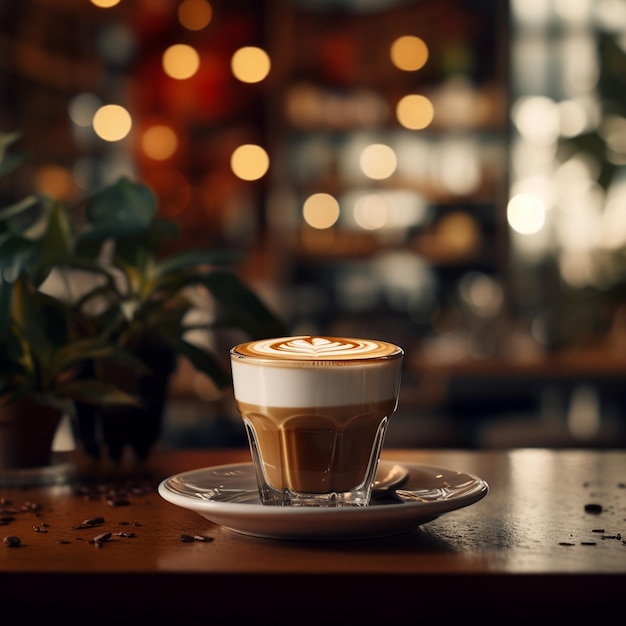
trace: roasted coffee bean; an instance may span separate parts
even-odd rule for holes
[[[194,540],[197,541],[206,542],[210,542],[214,540],[213,538],[205,535],[194,535]]]
[[[105,518],[101,516],[91,518],[87,519],[82,522],[83,525],[90,525],[92,526],[104,523],[105,522]]]
[[[111,538],[112,534],[111,532],[106,532],[100,534],[93,538],[94,543],[102,543],[107,541]]]
[[[183,542],[191,542],[195,541],[194,536],[187,534],[181,534],[180,536],[180,540]]]
[[[600,513],[604,510],[601,504],[593,503],[588,503],[590,504],[586,504],[584,508],[586,512],[593,513]]]
[[[3,543],[9,547],[16,547],[20,546],[21,542],[20,538],[18,536],[10,535],[5,537],[4,536]]]

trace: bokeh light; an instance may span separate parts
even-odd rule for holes
[[[196,31],[203,29],[211,22],[213,11],[211,4],[205,0],[183,0],[178,9],[178,18],[181,25],[189,30]]]
[[[239,49],[234,53],[231,62],[231,69],[235,77],[239,80],[246,83],[257,83],[265,79],[269,73],[271,65],[270,59],[268,55],[263,49],[252,46],[247,46]]]
[[[128,111],[122,106],[113,104],[100,107],[96,112],[93,118],[93,127],[96,134],[102,139],[106,141],[113,142],[121,140],[128,135],[132,127],[132,118]]]
[[[521,234],[529,235],[539,232],[544,226],[546,215],[546,210],[541,198],[531,193],[521,193],[511,198],[507,206],[507,219],[510,227],[515,231]]]
[[[73,97],[69,104],[68,111],[69,116],[73,123],[81,127],[91,127],[95,113],[102,104],[100,99],[93,93],[84,92]]]
[[[420,69],[426,64],[429,54],[428,48],[425,42],[417,36],[406,35],[398,38],[392,43],[390,50],[390,56],[393,64],[399,69],[406,71],[415,71]]]
[[[163,54],[162,61],[163,68],[166,74],[170,77],[179,80],[184,80],[192,77],[198,71],[200,64],[200,58],[196,49],[189,45],[185,44],[174,44],[166,49]]]
[[[303,204],[302,212],[305,222],[312,227],[318,229],[327,229],[334,225],[338,220],[340,213],[340,207],[338,201],[332,195],[325,193],[317,193],[308,197]]]
[[[175,132],[171,127],[164,125],[153,125],[144,131],[141,138],[141,148],[147,156],[155,160],[165,160],[169,158],[176,152],[178,145],[178,138]]]
[[[366,194],[358,198],[354,204],[353,213],[355,221],[360,227],[366,230],[379,230],[384,228],[390,223],[390,208],[384,197],[378,194]]]
[[[516,101],[512,108],[512,115],[513,121],[518,131],[523,138],[534,143],[545,145],[554,143],[559,135],[560,127],[560,119],[558,106],[552,99],[544,96],[527,96]]]
[[[249,181],[257,180],[263,177],[269,169],[269,157],[267,153],[261,146],[253,144],[244,144],[235,149],[231,157],[231,168],[233,172],[238,178]]]
[[[411,130],[420,130],[425,128],[430,125],[434,117],[434,108],[432,103],[426,96],[415,94],[410,94],[401,98],[398,103],[396,109],[396,116],[399,123],[404,127]]]
[[[34,182],[35,190],[39,193],[58,200],[66,200],[72,197],[74,189],[73,175],[71,171],[61,166],[49,164],[39,167],[36,171],[34,177]]]
[[[397,165],[397,158],[395,153],[390,146],[383,144],[371,144],[362,150],[359,163],[362,171],[366,176],[372,179],[380,180],[388,178],[395,172]]]
[[[90,0],[91,4],[99,8],[111,8],[115,6],[121,2],[121,0]]]

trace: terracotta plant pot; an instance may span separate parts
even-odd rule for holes
[[[0,398],[0,471],[42,468],[50,465],[52,457],[52,446],[55,434],[63,415],[60,411],[48,406],[40,404],[30,399],[21,399],[14,403],[8,403],[6,399]]]

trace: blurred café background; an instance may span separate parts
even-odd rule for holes
[[[386,446],[489,448],[516,446],[622,447],[626,442],[626,0],[19,0],[0,3],[0,131],[19,131],[30,163],[14,184],[71,202],[123,175],[149,183],[158,195],[161,214],[175,219],[181,230],[180,246],[227,246],[243,251],[242,276],[287,323],[291,332],[379,337],[404,346],[406,359],[400,404],[389,431]],[[170,386],[163,446],[246,445],[231,399],[181,361]],[[224,354],[238,337],[216,338]]]

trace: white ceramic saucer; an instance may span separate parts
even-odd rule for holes
[[[478,477],[461,472],[437,467],[406,463],[400,464],[408,470],[408,476],[400,488],[394,490],[386,497],[373,499],[370,506],[333,508],[317,507],[277,507],[260,504],[252,463],[217,466],[194,470],[175,475],[162,481],[158,488],[159,493],[166,501],[194,512],[210,521],[242,534],[274,539],[303,540],[331,540],[371,538],[407,532],[446,513],[471,505],[484,497],[488,492],[488,484]],[[396,464],[381,461],[378,476],[388,474]]]

